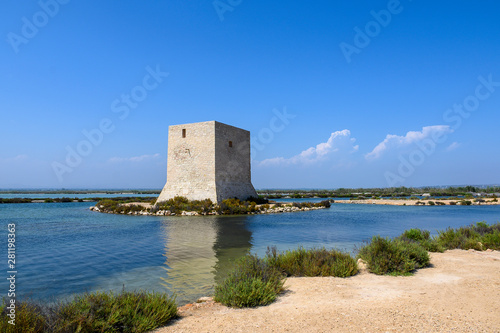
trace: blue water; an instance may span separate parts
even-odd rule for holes
[[[249,252],[263,255],[268,245],[276,245],[281,251],[299,246],[336,248],[351,251],[374,235],[394,237],[411,228],[429,229],[433,234],[448,227],[458,227],[480,221],[495,223],[500,221],[500,206],[396,206],[333,204],[330,209],[291,213],[264,215],[192,217],[125,216],[96,213],[89,210],[90,203],[57,203],[0,204],[0,253],[1,271],[7,278],[7,223],[16,224],[16,244],[17,296],[52,301],[68,298],[75,294],[98,290],[144,289],[176,294],[179,305],[212,293],[214,283],[223,277],[235,259]],[[9,288],[5,279],[0,276],[0,294],[4,296]]]

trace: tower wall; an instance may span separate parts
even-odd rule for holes
[[[177,196],[184,196],[191,200],[197,200],[210,199],[214,202],[220,202],[225,199],[236,197],[243,200],[251,196],[257,196],[256,192],[251,183],[250,156],[250,132],[228,125],[213,121],[197,123],[169,126],[167,180],[166,184],[156,202],[164,201]]]
[[[215,178],[216,182],[217,198],[219,202],[225,199],[236,197],[243,200],[251,196],[257,197],[255,190],[251,183],[250,139],[250,132],[242,129],[217,122],[215,122],[215,154]]]
[[[211,122],[193,123],[191,124],[169,126],[168,145],[167,170],[167,181],[157,201],[165,201],[176,196],[184,196],[191,200],[203,200],[208,198],[215,202],[217,200],[215,184],[215,144],[214,140],[215,134],[215,128]]]

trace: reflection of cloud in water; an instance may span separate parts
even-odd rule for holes
[[[163,226],[165,231],[166,241],[166,276],[161,277],[164,285],[177,295],[179,304],[194,300],[199,297],[213,293],[213,288],[215,281],[225,274],[231,263],[237,258],[247,253],[250,248],[251,232],[245,228],[246,217],[217,217],[182,217],[165,219]]]

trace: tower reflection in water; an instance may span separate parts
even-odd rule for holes
[[[166,257],[165,265],[166,275],[161,277],[163,286],[172,293],[176,294],[178,305],[193,301],[202,296],[212,295],[215,283],[223,279],[236,259],[248,253],[252,245],[252,235],[247,226],[250,217],[244,216],[211,216],[205,217],[195,216],[191,217],[168,218],[163,222],[163,226],[166,243],[164,256]]]

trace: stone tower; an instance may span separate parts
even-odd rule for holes
[[[184,196],[191,200],[199,200],[210,199],[214,202],[220,203],[224,199],[235,197],[244,200],[250,197],[258,197],[251,181],[250,152],[250,132],[242,129],[214,121],[169,126],[168,147],[167,181],[156,202],[165,201],[176,196]]]

